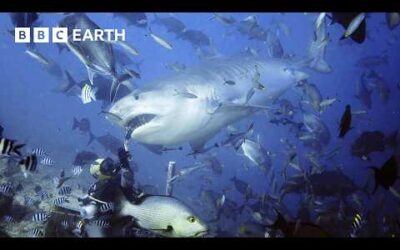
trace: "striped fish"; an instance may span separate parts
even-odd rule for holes
[[[95,88],[92,89],[91,85],[85,84],[82,89],[81,91],[81,95],[80,97],[83,103],[83,104],[87,104],[91,102],[96,100],[96,96],[95,95],[97,91],[97,89]]]
[[[72,188],[69,186],[62,186],[64,187],[60,188],[58,194],[63,196],[68,195],[70,195],[72,191]]]
[[[74,235],[78,237],[82,237],[83,232],[84,220],[79,220],[75,226],[75,227],[72,231],[73,234],[74,232]]]
[[[65,197],[59,197],[55,199],[53,203],[55,206],[58,206],[64,203],[69,203],[69,200]]]
[[[353,219],[352,224],[352,230],[350,234],[350,237],[354,238],[357,237],[358,232],[362,226],[363,224],[363,220],[360,214],[358,213],[356,213]]]
[[[19,156],[21,156],[21,153],[18,151],[25,145],[23,144],[17,145],[15,140],[11,140],[4,138],[0,138],[0,155],[10,155],[13,153]]]
[[[39,197],[41,201],[51,198],[51,194],[50,196],[47,191],[42,190],[36,193],[38,194],[35,195],[39,196]]]
[[[48,157],[44,157],[41,161],[40,163],[43,165],[48,166],[53,166],[55,163],[52,159]]]
[[[44,222],[48,220],[50,216],[49,214],[41,212],[37,213],[32,216],[32,221],[37,222]]]
[[[11,183],[4,183],[6,184],[1,184],[0,187],[0,193],[6,196],[12,196],[13,194],[13,187]]]
[[[31,154],[33,155],[30,155],[20,161],[19,164],[21,168],[25,178],[27,178],[27,173],[30,172],[34,172],[36,171],[37,163],[37,158],[35,154]]]
[[[61,226],[65,229],[63,230],[67,230],[69,227],[69,222],[66,220],[62,220],[61,222]]]
[[[36,148],[34,149],[33,149],[31,153],[41,157],[46,156],[48,156],[47,152],[43,149],[41,148]]]
[[[29,232],[29,237],[43,237],[44,235],[44,234],[40,229],[36,228],[32,230]]]
[[[15,223],[15,220],[12,216],[8,215],[4,215],[2,220],[4,221],[2,222],[11,223]]]
[[[76,225],[76,228],[80,230],[82,230],[82,229],[84,225],[84,220],[79,220]]]
[[[32,198],[26,195],[24,197],[24,202],[25,206],[30,206],[28,207],[35,205],[36,201]]]
[[[100,211],[103,213],[105,213],[109,211],[114,212],[115,207],[113,202],[108,202],[110,203],[102,204],[100,207]]]
[[[72,173],[74,175],[79,176],[83,171],[83,170],[82,166],[75,166],[74,168],[73,166]]]
[[[109,222],[108,222],[104,220],[98,219],[100,220],[95,220],[90,222],[90,224],[98,226],[102,228],[106,228],[110,227],[110,226]]]

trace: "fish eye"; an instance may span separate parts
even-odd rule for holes
[[[188,222],[193,223],[197,222],[196,221],[196,218],[194,216],[190,216],[187,218]]]

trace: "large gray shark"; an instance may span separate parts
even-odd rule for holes
[[[292,63],[281,59],[260,60],[253,58],[242,57],[231,59],[216,59],[205,62],[198,66],[172,76],[145,85],[146,87],[119,100],[109,109],[107,118],[120,126],[128,129],[127,137],[143,143],[170,146],[189,142],[195,150],[203,147],[206,142],[223,128],[248,116],[259,110],[268,109],[268,105],[278,98],[287,90],[293,86],[299,81],[306,79],[308,75],[298,70],[292,68]],[[265,89],[260,89],[253,87],[256,80],[258,86],[263,85]],[[248,92],[253,90],[252,96],[248,99]],[[225,84],[228,80],[231,84]]]

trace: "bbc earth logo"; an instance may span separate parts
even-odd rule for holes
[[[69,32],[68,28],[62,27],[55,27],[51,28],[45,27],[36,27],[32,28],[26,27],[16,27],[15,30],[15,43],[67,43],[70,37],[72,42],[91,41],[103,41],[108,42],[125,41],[126,34],[125,29],[88,29],[84,30],[78,29],[72,29],[72,32]],[[32,31],[33,37],[31,34]]]

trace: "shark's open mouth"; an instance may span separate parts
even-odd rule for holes
[[[150,114],[141,114],[143,115],[139,115],[131,119],[127,124],[127,126],[131,132],[132,132],[139,127],[144,125],[145,124],[146,124],[156,117],[156,115]]]

